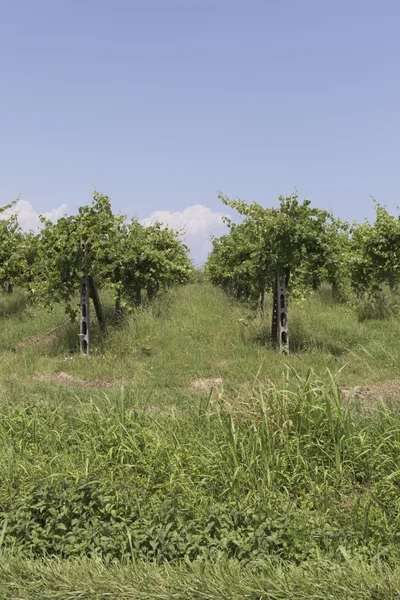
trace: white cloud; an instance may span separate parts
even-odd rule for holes
[[[57,221],[61,217],[66,213],[67,205],[65,204],[60,205],[59,207],[47,212],[41,213],[36,212],[31,204],[24,200],[18,200],[14,206],[3,213],[5,218],[11,214],[18,214],[18,221],[20,226],[23,231],[28,231],[30,230],[37,231],[41,225],[39,218],[39,214],[41,214],[53,222]]]
[[[153,224],[157,221],[164,223],[171,228],[177,230],[185,229],[184,239],[191,251],[192,258],[196,264],[204,263],[211,248],[211,243],[210,239],[211,235],[219,236],[226,232],[226,226],[222,219],[223,213],[214,212],[209,208],[203,205],[192,205],[179,212],[172,212],[165,210],[155,212],[149,217],[141,220],[141,223],[146,226]]]

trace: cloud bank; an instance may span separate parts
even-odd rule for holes
[[[41,224],[39,218],[39,214],[41,214],[53,222],[57,221],[61,217],[66,213],[67,205],[65,204],[60,205],[59,207],[47,212],[41,213],[36,212],[33,207],[32,204],[24,200],[18,200],[13,207],[4,212],[4,216],[6,217],[12,214],[18,214],[18,221],[22,230],[26,232],[32,230],[36,232],[40,227]]]
[[[183,238],[190,249],[193,260],[196,265],[200,265],[205,262],[206,258],[212,247],[210,239],[211,235],[219,236],[226,232],[227,228],[222,219],[223,213],[214,212],[209,208],[203,205],[192,205],[179,212],[172,212],[164,210],[153,212],[150,217],[142,219],[141,223],[146,226],[153,224],[157,221],[164,223],[171,228],[177,230],[184,230]]]

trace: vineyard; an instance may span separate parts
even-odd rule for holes
[[[309,200],[299,201],[297,193],[285,198],[279,197],[279,208],[268,208],[220,195],[220,199],[242,219],[239,224],[225,217],[229,233],[213,240],[213,247],[204,269],[205,277],[238,299],[257,304],[260,316],[265,316],[265,294],[272,292],[272,326],[270,338],[285,352],[289,352],[287,296],[294,299],[305,298],[325,284],[331,287],[333,300],[358,307],[360,318],[388,315],[393,307],[390,297],[400,284],[400,219],[390,215],[385,207],[376,202],[376,223],[351,224],[335,217],[331,212],[312,207]],[[80,207],[78,215],[61,218],[54,224],[43,217],[41,232],[24,234],[19,228],[16,214],[6,216],[12,205],[0,208],[3,217],[0,221],[0,285],[10,293],[15,286],[24,288],[32,301],[49,308],[61,302],[72,321],[77,318],[77,298],[80,291],[81,348],[84,352],[82,323],[89,308],[89,297],[93,299],[100,328],[105,326],[97,289],[109,290],[113,298],[116,316],[141,305],[143,296],[150,302],[161,289],[193,280],[195,273],[188,255],[188,249],[180,239],[180,234],[159,223],[146,228],[133,218],[129,223],[123,215],[114,216],[109,197],[95,191],[91,206]]]
[[[95,191],[91,205],[80,207],[78,215],[61,218],[55,224],[43,218],[40,233],[23,234],[19,227],[16,213],[0,220],[0,284],[10,292],[17,286],[24,287],[32,301],[49,308],[61,302],[72,321],[77,317],[77,297],[80,291],[81,321],[81,337],[85,338],[85,344],[81,344],[81,348],[86,354],[88,350],[88,319],[89,295],[94,301],[99,325],[103,330],[105,325],[97,291],[98,287],[111,292],[115,305],[115,312],[119,315],[126,309],[141,306],[143,292],[150,301],[159,290],[178,283],[185,283],[191,279],[193,271],[187,248],[181,241],[178,233],[157,223],[153,226],[143,227],[136,218],[127,223],[124,215],[116,216],[112,213],[110,198]],[[13,206],[9,205],[2,208],[3,214]],[[82,319],[86,327],[82,331]]]
[[[333,299],[366,308],[367,317],[369,304],[373,310],[372,315],[389,313],[391,304],[384,295],[385,290],[395,291],[400,281],[400,219],[390,215],[385,207],[376,203],[376,223],[349,224],[337,218],[330,212],[312,207],[309,200],[299,201],[297,193],[287,197],[279,197],[279,208],[264,208],[257,204],[250,205],[239,199],[231,200],[223,195],[219,196],[223,203],[236,211],[243,221],[237,224],[228,218],[229,234],[213,240],[213,249],[208,259],[206,270],[210,280],[231,293],[238,299],[258,301],[260,313],[264,313],[265,291],[272,291],[274,300],[271,339],[279,344],[282,351],[289,352],[286,290],[289,286],[289,293],[293,298],[306,297],[308,290],[316,291],[325,283],[331,286]],[[278,300],[278,287],[282,305]]]
[[[0,222],[0,321],[0,469],[0,597],[30,600],[80,598],[254,600],[325,599],[384,600],[397,597],[400,587],[399,552],[400,353],[400,221],[376,202],[376,222],[346,223],[294,195],[280,200],[276,210],[220,196],[237,215],[227,220],[228,233],[215,240],[204,269],[194,270],[180,234],[159,224],[149,227],[113,214],[110,199],[96,192],[90,205],[54,223],[44,220],[40,232],[24,234],[8,211]],[[89,358],[82,327],[93,307],[99,319],[92,319]],[[284,310],[279,302],[283,288]]]

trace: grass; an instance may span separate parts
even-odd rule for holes
[[[256,377],[278,382],[288,364],[304,376],[310,367],[321,377],[328,367],[333,372],[341,371],[341,381],[345,386],[366,385],[398,378],[400,374],[400,322],[395,319],[358,322],[355,312],[343,306],[328,302],[323,294],[292,305],[290,312],[291,341],[294,351],[290,357],[284,359],[268,345],[270,315],[267,311],[264,323],[260,323],[253,310],[226,297],[222,291],[206,285],[194,285],[175,289],[147,308],[135,312],[118,327],[110,327],[109,335],[102,342],[95,330],[95,352],[89,362],[78,355],[77,328],[67,324],[61,306],[50,312],[29,306],[3,317],[0,332],[0,377],[2,381],[26,381],[36,373],[53,374],[62,371],[80,379],[119,380],[147,395],[150,391],[163,396],[167,390],[185,395],[191,382],[201,378],[222,378],[231,391]],[[31,338],[38,337],[59,326],[54,334],[38,343],[25,343]],[[15,301],[7,296],[2,301],[15,305]],[[109,313],[110,309],[105,296],[104,303]]]
[[[158,566],[150,563],[106,566],[99,561],[81,559],[72,561],[44,561],[9,559],[0,560],[1,577],[0,590],[6,598],[28,598],[32,600],[63,600],[67,598],[91,600],[167,600],[171,599],[190,600],[280,600],[289,598],[293,600],[397,600],[400,587],[400,571],[397,567],[390,569],[382,565],[369,565],[358,562],[336,566],[329,563],[311,563],[304,568],[291,565],[272,565],[267,562],[251,569],[243,569],[238,562],[232,561],[217,564],[201,565]]]
[[[399,325],[395,319],[358,322],[354,311],[331,302],[323,291],[306,302],[292,304],[290,315],[291,337],[296,350],[288,358],[278,354],[266,343],[269,314],[263,324],[249,307],[234,302],[217,289],[199,284],[174,289],[111,329],[103,340],[95,331],[95,352],[89,360],[78,355],[75,328],[66,323],[61,308],[49,312],[25,303],[23,296],[2,297],[0,340],[0,597],[25,599],[54,598],[252,598],[395,598],[400,588],[400,506],[399,501],[400,415],[397,395],[384,399],[387,381],[399,378]],[[340,386],[376,386],[372,407],[342,397]],[[203,381],[204,391],[195,391],[195,381]]]

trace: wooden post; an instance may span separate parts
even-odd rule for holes
[[[81,279],[80,294],[80,349],[82,354],[86,356],[90,356],[90,284],[89,277],[85,277]]]
[[[92,277],[89,277],[89,294],[93,301],[94,306],[96,314],[100,329],[103,333],[105,330],[105,322],[103,313],[98,292],[97,288]]]

